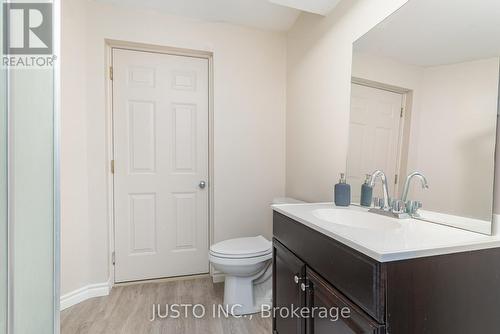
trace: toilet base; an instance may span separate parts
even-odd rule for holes
[[[224,306],[229,313],[234,316],[238,316],[260,312],[260,305],[255,305],[254,298],[254,286],[253,282],[254,278],[250,277],[244,277],[226,276],[224,290]]]
[[[227,275],[225,279],[224,294],[224,307],[231,315],[238,316],[257,313],[262,311],[262,305],[272,305],[272,269],[271,262],[267,262],[267,266],[262,272],[250,277],[243,277]]]

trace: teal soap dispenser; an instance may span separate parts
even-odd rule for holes
[[[370,186],[371,175],[370,174],[366,174],[366,178],[364,183],[362,184],[361,189],[361,195],[360,202],[361,206],[368,207],[370,207],[372,203],[373,187]]]
[[[351,203],[351,189],[350,185],[346,182],[345,174],[341,172],[339,183],[335,185],[334,190],[334,201],[336,206],[342,206],[346,207],[350,205]]]

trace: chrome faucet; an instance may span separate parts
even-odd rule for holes
[[[383,199],[384,201],[382,209],[385,211],[389,211],[391,210],[391,206],[389,202],[389,192],[388,187],[387,180],[386,176],[384,172],[380,170],[376,170],[371,176],[369,183],[371,187],[374,187],[376,179],[380,178],[382,182],[383,192]]]
[[[419,172],[414,172],[408,175],[404,186],[403,191],[401,198],[401,202],[406,204],[406,210],[408,214],[414,217],[418,217],[419,215],[417,211],[422,207],[422,203],[418,201],[408,201],[408,196],[411,180],[415,177],[419,178],[421,183],[422,189],[427,189],[429,188],[427,180],[424,175]]]
[[[402,195],[401,200],[406,204],[411,180],[415,177],[419,178],[423,189],[427,189],[429,188],[427,180],[424,175],[419,172],[413,172],[407,176]]]

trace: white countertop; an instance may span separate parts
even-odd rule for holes
[[[333,203],[319,203],[315,204],[308,203],[304,204],[281,204],[272,206],[274,210],[305,225],[354,249],[380,262],[386,262],[467,251],[500,247],[500,236],[490,236],[432,223],[413,219],[403,219],[387,218],[400,224],[400,227],[391,229],[369,229],[349,226],[333,223],[319,218],[313,214],[313,210],[324,209],[333,209],[363,211],[366,213],[367,209],[354,206],[347,208],[336,207]],[[368,215],[379,216],[370,212]]]

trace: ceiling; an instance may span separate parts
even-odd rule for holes
[[[170,14],[189,17],[204,20],[216,22],[224,22],[242,25],[266,30],[279,31],[288,31],[292,26],[302,11],[306,11],[318,14],[326,14],[331,11],[340,0],[140,0],[97,0],[95,1],[121,5],[134,6],[132,7],[160,10]]]
[[[354,51],[388,57],[403,63],[421,66],[431,66],[455,63],[500,56],[500,0],[411,0],[398,11],[355,42]]]
[[[305,0],[307,1],[301,0],[267,0],[276,4],[289,7],[298,9],[303,11],[321,15],[326,15],[332,11],[341,0]]]

